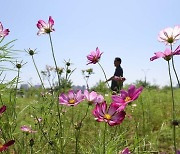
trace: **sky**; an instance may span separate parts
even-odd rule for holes
[[[64,67],[64,60],[73,62],[71,68],[75,70],[71,77],[74,85],[86,85],[81,71],[89,68],[93,68],[94,74],[90,77],[89,82],[90,87],[99,82],[99,80],[105,81],[104,75],[99,65],[95,64],[87,65],[87,60],[86,56],[97,47],[103,52],[100,62],[106,73],[107,78],[111,77],[114,73],[115,68],[113,62],[115,57],[119,57],[123,60],[121,65],[124,71],[124,76],[126,79],[125,84],[129,84],[133,83],[137,80],[144,80],[145,76],[148,82],[161,86],[170,84],[169,80],[167,62],[162,59],[150,62],[150,57],[154,56],[154,52],[163,51],[168,47],[163,43],[157,40],[158,33],[163,29],[167,27],[173,27],[180,24],[179,8],[180,2],[179,0],[106,0],[53,0],[49,1],[41,0],[1,0],[0,17],[0,21],[6,30],[7,27],[10,31],[3,43],[16,39],[13,49],[24,51],[29,48],[34,49],[38,52],[34,57],[39,70],[44,70],[46,65],[54,66],[48,35],[37,36],[38,29],[36,26],[37,22],[41,19],[47,22],[50,15],[55,21],[54,27],[55,31],[51,33],[55,54],[58,66]],[[30,82],[34,84],[41,84],[30,56],[25,52],[18,52],[16,56],[19,61],[28,62],[22,67],[20,75],[22,83]],[[176,56],[174,59],[177,72],[180,76],[180,57]],[[13,71],[9,71],[4,73],[6,74],[6,78],[10,80],[16,76],[17,72]],[[173,46],[174,50],[180,43],[180,40]],[[172,71],[173,79],[173,83],[176,84],[176,81]],[[9,67],[13,67],[11,64]]]

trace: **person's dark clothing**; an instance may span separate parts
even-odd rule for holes
[[[112,80],[111,86],[111,90],[119,92],[120,89],[122,88],[123,84],[122,82],[118,82],[114,80]],[[117,66],[119,67],[116,67],[115,71],[114,76],[123,77],[123,70],[121,66]]]

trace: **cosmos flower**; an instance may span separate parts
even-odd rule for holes
[[[83,95],[81,90],[77,91],[77,94],[75,91],[71,90],[67,93],[69,94],[66,94],[62,93],[59,97],[59,104],[70,106],[76,106],[77,105],[84,100],[84,95]]]
[[[113,102],[117,103],[118,105],[119,103],[119,109],[118,109],[119,111],[124,110],[126,106],[130,103],[134,101],[138,98],[141,93],[143,89],[143,87],[142,86],[138,88],[137,89],[134,85],[130,85],[128,89],[128,91],[124,90],[122,90],[120,91],[120,95],[112,95],[112,98]]]
[[[117,110],[119,107],[120,106],[116,103],[111,103],[108,109],[107,106],[106,102],[104,102],[100,104],[96,104],[96,106],[94,110],[93,111],[93,115],[95,116],[95,120],[99,121],[97,122],[101,122],[103,121],[107,123],[111,126],[112,126],[116,125],[121,124],[125,117],[126,113],[123,111],[118,112]]]
[[[158,39],[160,42],[164,42],[166,44],[172,44],[176,42],[176,41],[180,39],[180,26],[175,26],[174,28],[170,27],[164,29],[160,31],[159,36],[158,34]]]
[[[6,107],[4,104],[0,109],[0,116],[4,111],[5,113]]]
[[[9,33],[10,32],[9,29],[7,29],[3,30],[3,26],[1,22],[0,23],[0,38],[3,37],[7,36]]]
[[[41,20],[38,21],[37,26],[39,30],[37,34],[38,35],[45,34],[49,34],[51,32],[56,31],[53,29],[54,21],[51,16],[49,16],[49,20],[47,24],[45,21]]]
[[[96,98],[98,94],[95,92],[94,91],[88,92],[88,90],[85,90],[84,93],[85,98],[88,102],[93,103]]]
[[[6,143],[2,145],[0,143],[0,152],[7,150],[9,146],[13,145],[15,142],[14,140],[11,140]]]
[[[99,104],[103,102],[104,102],[104,97],[101,95],[99,93],[94,101],[95,104],[99,103],[97,104]]]
[[[90,104],[95,104],[104,102],[104,97],[101,95],[93,91],[89,92],[87,91],[89,90],[85,90],[84,93],[85,98],[88,102]]]
[[[165,48],[167,49],[163,52],[159,52],[153,53],[156,55],[152,57],[151,56],[150,61],[152,61],[159,58],[163,58],[167,61],[169,61],[173,55],[180,55],[180,44],[175,50],[173,53],[169,48]]]
[[[87,57],[88,61],[89,60],[88,64],[95,64],[100,60],[102,53],[102,51],[101,53],[99,49],[97,46],[96,51],[92,51]]]
[[[24,132],[32,133],[36,133],[38,131],[33,131],[30,127],[23,125],[25,126],[21,126],[21,130]]]

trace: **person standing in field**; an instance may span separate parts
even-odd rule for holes
[[[114,92],[119,93],[119,92],[122,88],[123,87],[123,83],[125,80],[125,78],[123,76],[123,68],[121,66],[121,58],[117,57],[116,57],[114,61],[114,65],[116,68],[113,76],[111,77],[107,80],[105,82],[111,81],[111,90]]]

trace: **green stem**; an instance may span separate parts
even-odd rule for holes
[[[168,60],[168,69],[170,81],[171,90],[172,100],[172,118],[174,122],[175,118],[175,106],[174,97],[174,93],[172,83],[172,79],[170,69],[170,64]],[[175,154],[176,154],[176,129],[174,124],[173,127],[173,135],[174,149]]]
[[[31,145],[30,150],[30,154],[33,154],[33,147]]]
[[[106,135],[107,123],[105,121],[104,129],[103,142],[103,154],[107,153],[106,152]]]
[[[14,104],[13,102],[14,108],[13,106],[14,110],[14,113],[13,114],[15,119],[14,120],[17,118],[16,109],[16,103],[17,89],[20,75],[20,68],[18,68],[18,72],[17,77],[15,89],[14,100]]]
[[[98,63],[102,70],[104,74],[105,80],[107,81],[107,78],[104,70],[100,63],[98,61]],[[110,88],[109,84],[107,83],[108,87]]]
[[[71,125],[74,126],[74,108],[75,107],[71,106],[71,111],[72,109],[71,114]]]
[[[38,75],[40,80],[43,87],[44,90],[45,88],[43,82],[37,67],[33,56],[32,54],[32,60]]]
[[[18,67],[18,72],[17,77],[15,90],[15,99],[17,94],[17,90],[19,79],[20,73],[20,69]]]
[[[86,112],[84,116],[81,120],[79,124],[80,125],[76,127],[80,127],[76,129],[75,132],[75,137],[76,141],[75,148],[75,154],[78,154],[79,138],[80,138],[80,131],[82,127],[82,123],[83,121],[86,117],[89,109],[89,104],[86,111]],[[77,125],[78,125],[78,124],[77,123]]]
[[[75,149],[75,154],[78,154],[78,148],[79,144],[80,130],[82,128],[78,128],[80,129],[76,130],[75,135],[76,140]]]
[[[180,81],[179,81],[177,73],[175,67],[173,55],[172,56],[172,64],[175,75],[178,83],[179,89],[180,87]],[[170,45],[171,49],[171,54],[172,52],[172,44]]]
[[[63,132],[62,128],[63,130],[62,124],[60,112],[59,106],[59,102],[57,100],[57,107],[59,122],[60,136],[61,153],[63,154],[64,153],[63,148],[63,135],[62,130]],[[49,32],[49,37],[50,41],[52,54],[55,66],[58,79],[59,87],[60,89],[60,77],[58,73],[58,68],[57,63],[55,57],[54,50],[51,37],[51,35]]]
[[[81,125],[83,121],[86,117],[89,109],[89,104],[86,111],[86,112],[84,116],[81,120]]]
[[[58,77],[59,89],[60,87],[60,78],[58,72],[58,68],[57,63],[55,57],[53,46],[50,32],[49,35],[49,37],[50,41],[52,54],[55,66],[57,75]]]

